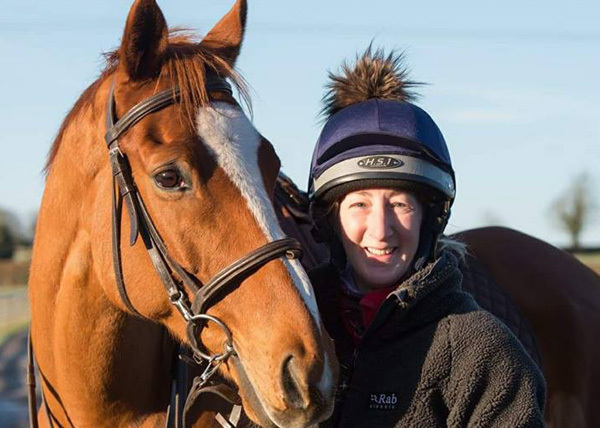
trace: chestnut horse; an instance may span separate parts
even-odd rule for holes
[[[196,361],[205,358],[204,382],[218,368],[219,376],[236,385],[247,415],[255,422],[267,427],[306,427],[329,417],[338,368],[328,335],[323,328],[305,271],[296,259],[296,241],[284,237],[270,202],[280,164],[272,146],[255,130],[231,94],[225,79],[241,82],[233,68],[242,43],[246,18],[246,1],[239,0],[201,41],[168,30],[162,12],[153,0],[136,0],[130,11],[119,49],[111,56],[106,70],[83,94],[65,120],[49,155],[46,186],[38,219],[29,287],[32,318],[31,333],[44,401],[38,416],[39,425],[67,427],[164,426],[167,419],[176,342],[192,347]],[[197,419],[195,426],[223,426],[214,420]],[[120,244],[120,236],[131,238]]]
[[[600,342],[600,277],[572,256],[542,241],[510,229],[499,227],[490,227],[462,232],[456,237],[467,245],[468,253],[462,265],[464,277],[463,288],[473,294],[479,304],[505,322],[521,341],[534,360],[540,365],[547,382],[546,420],[551,428],[585,428],[600,427]],[[328,260],[326,248],[312,239],[306,194],[298,190],[289,179],[280,179],[278,183],[276,205],[283,229],[291,236],[296,236],[305,248],[303,262],[308,269]]]

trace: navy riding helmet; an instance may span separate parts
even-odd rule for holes
[[[438,239],[446,225],[455,195],[455,178],[449,153],[444,138],[437,125],[425,111],[410,102],[372,98],[366,101],[346,107],[331,116],[323,128],[313,154],[308,188],[313,217],[319,217],[314,214],[351,191],[372,187],[391,187],[413,191],[420,200],[425,202],[425,215],[421,230],[421,242],[415,258],[414,270],[419,270],[425,262],[436,257]],[[317,236],[326,241],[330,239],[322,232],[323,224],[316,220]]]

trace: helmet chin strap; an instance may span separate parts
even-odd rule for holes
[[[450,214],[450,200],[443,203],[432,203],[428,204],[421,228],[421,237],[418,249],[413,260],[412,269],[413,273],[423,268],[427,263],[435,260],[439,255],[440,250],[439,245],[439,239],[448,221]]]

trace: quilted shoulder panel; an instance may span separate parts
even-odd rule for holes
[[[540,352],[531,328],[528,322],[519,311],[508,295],[494,279],[484,266],[477,262],[473,257],[467,256],[466,260],[461,265],[461,270],[463,274],[463,289],[471,294],[482,308],[493,314],[505,324],[521,342],[525,349],[541,370],[542,368],[542,361]]]

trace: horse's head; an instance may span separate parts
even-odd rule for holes
[[[114,120],[124,117],[134,106],[157,93],[179,87],[181,94],[177,102],[148,114],[118,137],[119,149],[127,158],[140,199],[165,246],[169,257],[182,268],[171,273],[176,283],[181,281],[182,271],[201,288],[226,266],[268,243],[284,237],[272,207],[271,198],[280,164],[272,145],[258,133],[229,92],[206,86],[211,75],[240,82],[233,69],[243,39],[247,2],[239,0],[225,17],[199,42],[168,31],[162,12],[153,0],[137,0],[130,11],[120,48],[112,55],[112,64],[97,85],[95,120],[103,123],[111,85],[114,89]],[[223,321],[232,332],[236,356],[220,366],[222,374],[238,385],[247,415],[264,426],[304,427],[330,415],[336,372],[336,365],[329,338],[321,325],[310,283],[298,261],[278,257],[263,264],[212,300],[207,313]],[[120,251],[123,280],[130,306],[121,298],[114,275],[110,233],[111,214],[107,209],[113,190],[112,173],[107,149],[102,147],[104,157],[94,184],[96,213],[91,220],[95,271],[101,273],[102,287],[112,303],[124,311],[131,312],[131,305],[143,317],[165,325],[180,341],[186,342],[186,321],[173,305],[146,251],[147,239],[138,239],[133,246],[124,238]],[[201,341],[211,354],[221,353],[226,339],[222,329],[211,321],[200,331]],[[121,236],[129,236],[132,222],[127,221],[129,209],[124,208]],[[191,302],[195,296],[189,287],[182,286]]]

